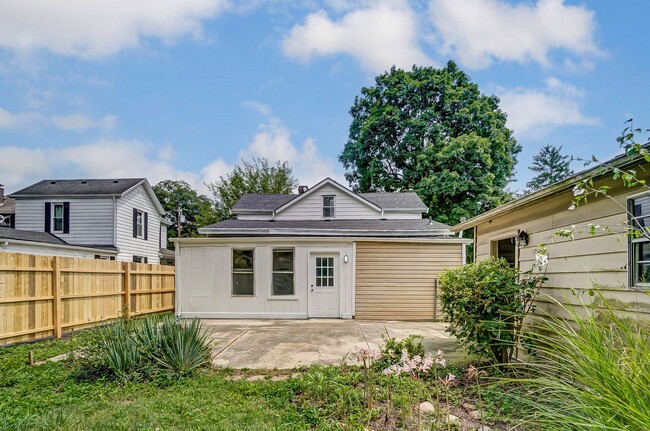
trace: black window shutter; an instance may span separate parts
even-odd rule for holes
[[[143,263],[147,264],[148,262],[148,257],[144,257],[143,262]]]
[[[137,237],[137,209],[134,208],[133,211],[133,236],[134,238]]]
[[[70,223],[69,225],[70,219],[70,203],[68,202],[64,202],[63,205],[63,213],[64,221],[63,219],[64,224],[63,229],[63,233],[67,234],[70,230],[69,229]]]
[[[14,214],[10,216],[10,228],[15,228],[15,214]]]
[[[51,226],[50,228],[51,222],[51,203],[49,202],[45,202],[45,220],[44,231],[48,233],[52,232],[51,231]]]
[[[146,212],[144,212],[144,239],[147,240],[148,238],[148,213]]]

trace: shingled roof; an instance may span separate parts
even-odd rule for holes
[[[417,194],[412,192],[405,192],[403,193],[362,193],[358,195],[362,198],[385,210],[398,209],[421,210],[424,212],[428,209]],[[270,212],[279,208],[300,195],[298,194],[247,194],[241,197],[232,208],[233,213],[251,211]]]
[[[0,239],[14,240],[45,243],[56,245],[70,245],[65,241],[52,234],[43,232],[29,231],[15,229],[3,227],[0,227]]]
[[[145,178],[121,178],[119,179],[84,179],[62,180],[43,180],[16,192],[11,194],[11,197],[61,196],[91,195],[98,196],[118,196],[145,180]]]
[[[314,235],[325,236],[329,235],[342,236],[373,236],[382,237],[386,236],[403,237],[442,237],[451,235],[448,225],[424,219],[395,219],[391,220],[379,219],[335,219],[331,220],[277,220],[273,221],[259,220],[228,220],[212,224],[199,229],[199,233],[203,234],[225,236],[231,235],[236,236],[257,235],[270,236],[274,235],[281,236],[307,236]]]

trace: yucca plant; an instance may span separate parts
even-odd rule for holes
[[[518,380],[532,387],[538,396],[531,398],[531,408],[536,414],[532,421],[548,429],[563,430],[650,430],[650,339],[649,322],[638,315],[616,309],[600,292],[595,290],[597,306],[587,305],[581,301],[581,306],[566,305],[552,298],[547,298],[569,318],[546,316],[535,324],[538,335],[534,337],[538,348],[538,358],[524,365],[533,371],[533,377]]]
[[[211,352],[208,332],[202,328],[200,321],[196,318],[188,322],[180,322],[175,320],[172,315],[164,318],[159,326],[160,346],[158,353],[154,358],[155,361],[161,368],[172,371],[181,375],[186,375],[191,373],[200,367],[209,364],[211,360]]]
[[[125,378],[130,374],[137,370],[140,362],[140,356],[138,350],[138,344],[131,338],[110,338],[105,340],[102,349],[104,351],[106,364],[111,371],[117,376],[121,378]]]

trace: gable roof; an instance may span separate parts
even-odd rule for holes
[[[352,237],[451,237],[452,233],[447,225],[425,219],[401,219],[397,220],[369,219],[297,220],[277,220],[273,221],[261,220],[239,220],[235,219],[215,223],[199,229],[200,234],[224,236],[321,236]]]
[[[396,192],[394,193],[360,193],[359,195],[381,208],[385,210],[395,210],[399,209],[404,210],[416,210],[427,211],[427,207],[416,193],[412,192]]]
[[[300,201],[326,185],[330,185],[362,203],[378,211],[382,211],[380,207],[357,194],[335,181],[328,177],[303,193],[298,195],[275,210],[278,213]]]
[[[232,210],[234,212],[246,212],[248,211],[253,212],[257,211],[264,212],[271,212],[298,196],[298,194],[245,194],[233,205]]]
[[[12,197],[30,197],[53,196],[81,196],[85,195],[102,196],[120,196],[138,184],[147,180],[144,178],[122,178],[120,179],[82,179],[60,180],[53,179],[43,180],[20,190],[10,195]]]
[[[53,197],[121,197],[142,184],[150,198],[158,210],[160,214],[164,214],[165,212],[156,195],[146,178],[120,178],[118,179],[73,179],[55,180],[57,179],[44,180],[22,189],[10,195],[11,198],[30,198]]]
[[[381,210],[418,210],[423,212],[427,210],[426,206],[415,192],[384,193],[364,193],[356,194],[343,186],[328,178],[302,194],[247,194],[241,197],[230,210],[234,213],[259,212],[267,213],[275,211],[284,206],[289,204],[308,193],[327,183],[332,184],[348,193],[358,199],[361,198],[366,204],[370,204],[375,208]]]
[[[565,179],[528,194],[471,218],[452,227],[451,231],[456,232],[471,228],[483,222],[514,209],[531,204],[540,200],[571,189],[579,182],[594,177],[600,177],[611,172],[611,168],[621,168],[643,160],[642,156],[637,155],[633,156],[629,156],[625,153],[616,156],[591,168],[586,169],[571,176]],[[650,148],[650,143],[644,145],[645,148]],[[602,168],[607,165],[607,169]]]

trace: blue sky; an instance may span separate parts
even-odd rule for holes
[[[139,0],[52,1],[46,8],[38,0],[0,1],[0,180],[10,192],[44,178],[146,176],[153,183],[166,178],[184,179],[205,193],[204,183],[224,174],[242,157],[259,156],[290,161],[301,183],[311,185],[327,175],[342,181],[343,169],[336,159],[346,142],[350,120],[348,111],[361,88],[372,84],[374,76],[393,65],[409,69],[412,64],[440,66],[453,58],[486,93],[499,95],[522,151],[513,188],[523,187],[531,175],[527,168],[542,144],[562,145],[564,152],[579,156],[607,158],[619,151],[615,139],[631,116],[639,127],[650,128],[649,41],[646,19],[650,5],[640,1],[620,5],[615,2],[582,2],[551,0],[517,2],[497,0],[363,1],[197,0]]]

